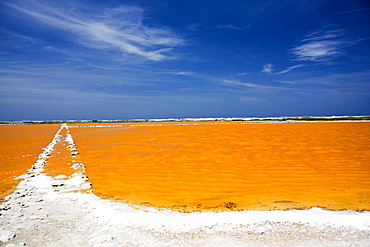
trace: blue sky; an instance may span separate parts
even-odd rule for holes
[[[143,0],[69,0],[63,1],[41,0],[2,0],[0,4],[0,120],[104,119],[211,117],[317,116],[328,115],[370,115],[370,3],[365,0],[293,0],[289,1],[267,0],[256,1],[240,0],[163,0],[159,1]]]

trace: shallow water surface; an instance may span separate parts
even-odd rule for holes
[[[87,128],[69,128],[74,138],[94,191],[99,196],[132,204],[174,209],[187,212],[196,211],[261,210],[320,207],[333,210],[370,210],[370,142],[368,137],[370,133],[370,122],[326,122],[322,123],[256,124],[199,124],[123,125],[119,127]]]
[[[37,159],[38,156],[49,143],[57,131],[60,127],[60,125],[0,125],[0,198],[12,193],[19,181],[14,179],[15,178],[27,172]]]

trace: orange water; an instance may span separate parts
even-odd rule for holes
[[[370,123],[345,122],[347,123],[300,123],[278,124],[247,124],[187,125],[171,124],[164,126],[133,126],[123,125],[117,128],[70,128],[96,195],[136,205],[143,205],[167,208],[188,212],[194,211],[257,210],[321,207],[334,210],[370,210],[370,127]]]
[[[19,180],[13,179],[27,172],[35,162],[37,159],[39,154],[43,152],[43,150],[52,140],[60,125],[0,125],[0,198],[1,198],[13,192]]]

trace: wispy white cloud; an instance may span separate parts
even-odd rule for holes
[[[270,63],[271,64],[266,64],[263,66],[263,70],[260,72],[264,72],[270,75],[274,74],[273,73],[273,69],[274,65]]]
[[[276,73],[274,74],[282,74],[287,73],[295,69],[302,67],[304,67],[304,65],[300,64],[292,66],[291,66],[284,70]]]
[[[323,29],[309,34],[300,42],[300,44],[290,50],[294,57],[294,60],[302,61],[321,62],[329,62],[340,56],[345,55],[344,47],[352,45],[352,43],[343,39],[344,34],[344,30],[340,29],[332,30],[327,30]]]
[[[179,75],[191,76],[195,75],[195,73],[190,71],[182,71],[178,72],[174,72],[170,74]]]
[[[224,29],[239,30],[245,30],[248,28],[244,27],[238,27],[230,24],[228,25],[219,25],[216,27],[220,29]]]
[[[246,87],[250,88],[261,89],[266,87],[260,85],[251,83],[247,83],[241,82],[237,80],[229,80],[225,79],[224,78],[223,83],[230,85],[233,85]]]
[[[298,82],[293,81],[289,81],[279,80],[277,82],[285,84],[295,84]]]
[[[237,26],[230,24],[221,25],[213,26],[202,26],[202,25],[197,23],[193,23],[193,24],[188,25],[186,29],[193,32],[198,32],[204,30],[213,30],[218,29],[235,30],[248,30],[248,26]]]
[[[311,42],[304,44],[303,44],[293,49],[293,51],[299,61],[326,61],[331,60],[341,54],[343,54],[343,52],[339,47],[340,43],[336,41],[313,41],[315,42]]]
[[[200,74],[198,74],[192,71],[185,71],[167,70],[155,69],[153,72],[157,74],[165,74],[179,76],[185,76],[198,78],[196,77],[202,77],[202,75]],[[172,76],[170,80],[172,80],[173,77]]]
[[[111,49],[112,50],[118,50],[123,53],[137,55],[149,60],[159,61],[172,58],[167,53],[173,48],[183,43],[183,40],[166,28],[162,27],[151,27],[147,26],[142,22],[143,14],[143,10],[139,8],[122,6],[118,8],[110,9],[101,12],[101,14],[92,16],[86,15],[82,10],[76,9],[71,10],[60,5],[47,4],[46,2],[31,2],[34,4],[25,6],[18,4],[5,3],[4,4],[32,17],[45,24],[64,31],[75,41],[91,48],[103,50]]]
[[[231,80],[225,79],[221,81],[223,82],[222,83],[227,85],[238,86],[255,89],[260,90],[270,91],[273,90],[291,90],[291,89],[283,87],[270,86],[266,86],[258,84],[253,83],[241,82],[237,80]]]

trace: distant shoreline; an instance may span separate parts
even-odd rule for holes
[[[318,122],[316,121],[324,122],[347,121],[370,121],[370,116],[343,116],[321,117],[303,117],[284,117],[250,118],[234,117],[222,118],[224,117],[216,118],[179,118],[157,119],[140,119],[118,120],[53,120],[35,121],[31,120],[17,121],[0,121],[0,125],[11,125],[34,124],[61,124],[65,123],[72,124],[100,123],[152,123],[175,122],[244,122],[248,123],[269,122]]]

